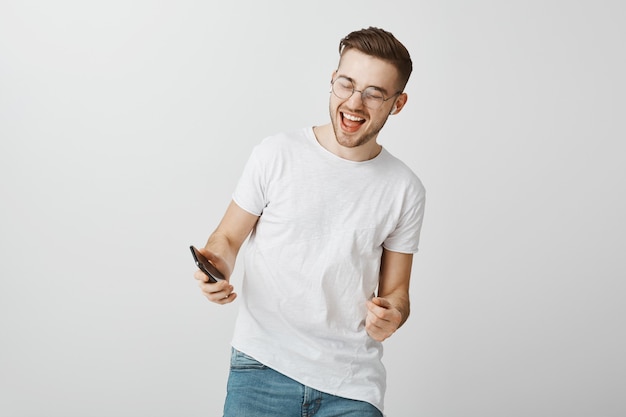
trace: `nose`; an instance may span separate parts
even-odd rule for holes
[[[362,95],[362,91],[361,91],[354,89],[353,93],[346,101],[346,103],[349,107],[354,108],[361,108],[363,105]]]

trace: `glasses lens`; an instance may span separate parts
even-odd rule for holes
[[[343,77],[338,77],[332,84],[332,90],[335,95],[336,96],[341,99],[349,99],[355,91],[361,93],[361,98],[364,105],[365,106],[371,109],[377,109],[381,107],[385,100],[385,99],[380,90],[374,87],[368,87],[362,92],[354,89],[354,85],[350,79]]]
[[[345,99],[349,98],[354,92],[354,88],[352,82],[348,79],[344,77],[339,77],[332,83],[332,88],[333,92],[338,98]]]
[[[380,108],[384,101],[384,98],[381,92],[377,89],[373,87],[368,87],[363,91],[362,95],[362,99],[365,106],[371,109],[376,109]]]

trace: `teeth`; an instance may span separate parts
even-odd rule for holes
[[[358,122],[364,120],[364,119],[344,113],[344,117],[351,121]]]

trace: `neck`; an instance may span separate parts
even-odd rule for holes
[[[313,131],[319,144],[327,150],[340,158],[356,162],[361,162],[373,159],[381,152],[382,146],[377,143],[374,138],[366,143],[359,146],[351,147],[342,146],[337,140],[331,124],[313,127]]]

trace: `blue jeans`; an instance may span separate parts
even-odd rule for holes
[[[227,394],[224,409],[224,417],[375,417],[382,417],[382,413],[375,407],[369,403],[340,397],[321,392],[301,384],[288,377],[277,372],[243,353],[233,349],[231,359],[231,365],[227,388]]]

